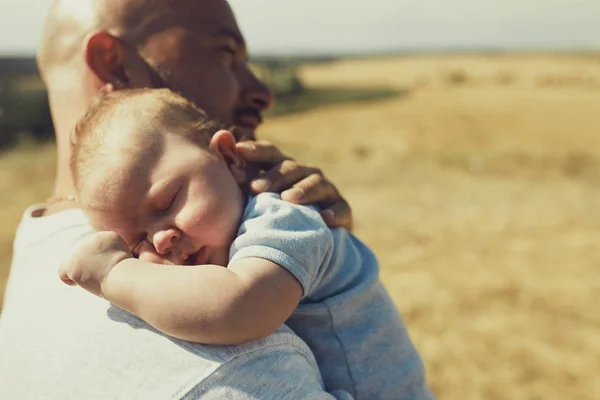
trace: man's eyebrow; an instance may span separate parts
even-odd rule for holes
[[[240,33],[235,30],[228,28],[224,28],[219,30],[212,36],[217,37],[226,37],[230,38],[234,40],[238,46],[245,47],[246,47],[246,45],[245,41],[241,35]]]

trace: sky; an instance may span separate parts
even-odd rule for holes
[[[354,54],[404,51],[496,48],[507,49],[600,49],[600,0],[340,0],[230,0],[252,54]],[[33,55],[39,38],[44,15],[51,0],[0,0],[0,55]]]

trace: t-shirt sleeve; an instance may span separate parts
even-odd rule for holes
[[[230,362],[224,365],[186,395],[182,400],[219,400],[223,399],[240,400],[250,400],[254,399],[269,400],[278,400],[282,399],[291,400],[354,400],[348,392],[341,390],[331,390],[327,392],[323,385],[321,376],[312,356],[306,355],[303,350],[289,346],[280,345],[267,348],[263,348],[236,358]]]
[[[299,282],[303,288],[304,296],[308,295],[315,289],[320,270],[328,264],[332,256],[334,244],[333,235],[322,219],[318,211],[313,207],[297,205],[281,200],[278,194],[270,193],[263,193],[249,199],[236,239],[231,246],[230,255],[230,263],[243,258],[253,257],[265,259],[275,263],[289,271]]]

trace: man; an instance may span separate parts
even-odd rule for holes
[[[0,326],[0,398],[21,399],[285,399],[307,399],[352,398],[348,393],[329,388],[326,393],[313,355],[305,344],[285,326],[269,337],[247,345],[226,347],[206,346],[171,339],[150,328],[147,324],[100,299],[64,285],[57,277],[58,267],[92,230],[71,196],[74,188],[69,174],[70,134],[75,122],[97,92],[107,85],[117,89],[136,87],[168,87],[191,99],[213,117],[234,126],[239,140],[253,140],[263,112],[273,101],[268,90],[249,70],[244,42],[227,0],[56,0],[51,7],[38,54],[38,64],[47,87],[56,136],[58,160],[54,196],[47,204],[29,208],[17,232],[13,261]],[[253,142],[239,146],[246,159],[269,169],[253,186],[256,191],[286,189],[281,196],[288,201],[320,204],[327,224],[349,227],[351,219],[348,206],[333,186],[317,170],[286,159],[277,149],[267,143]]]
[[[268,89],[249,71],[245,46],[232,12],[225,0],[59,0],[51,6],[38,57],[39,67],[47,87],[56,134],[58,160],[54,199],[50,204],[29,209],[17,233],[14,257],[0,325],[0,398],[25,399],[161,399],[334,398],[324,390],[314,357],[306,345],[286,327],[265,339],[245,346],[210,347],[173,340],[154,331],[141,321],[80,290],[68,289],[57,277],[58,266],[91,230],[84,216],[70,197],[73,188],[68,167],[70,155],[70,132],[77,118],[100,88],[108,84],[116,88],[151,86],[168,86],[193,100],[213,117],[235,126],[241,140],[254,139],[255,130],[261,122],[261,112],[271,105],[272,99]],[[348,208],[335,189],[315,170],[289,161],[273,147],[264,142],[240,147],[249,160],[275,167],[262,178],[270,179],[272,191],[296,185],[284,194],[288,200],[322,203],[338,215],[324,214],[333,225],[350,221]],[[351,398],[346,393],[337,392],[337,398]],[[267,189],[264,181],[256,184],[257,189]]]

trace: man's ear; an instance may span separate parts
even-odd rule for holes
[[[130,81],[125,69],[125,64],[127,53],[125,45],[122,41],[105,31],[96,31],[89,35],[86,40],[84,52],[86,62],[89,68],[103,84],[110,84],[116,89],[122,89],[130,86]]]
[[[245,161],[240,156],[237,149],[235,138],[231,132],[226,130],[220,130],[212,136],[209,146],[209,150],[216,154],[220,155],[227,165],[232,174],[238,183],[241,184],[246,181]]]

